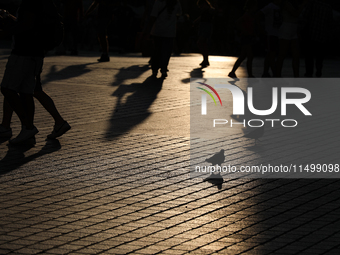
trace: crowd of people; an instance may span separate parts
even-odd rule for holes
[[[257,10],[257,0],[248,0],[245,7],[245,13],[238,21],[239,42],[242,46],[242,51],[240,56],[229,74],[230,77],[235,78],[236,76],[235,72],[242,62],[247,58],[247,71],[249,77],[253,77],[252,69],[253,51],[253,47],[261,33],[266,35],[266,52],[262,77],[281,77],[281,74],[284,61],[289,51],[291,52],[293,73],[294,77],[300,77],[300,49],[302,49],[305,60],[305,69],[304,77],[313,77],[316,68],[315,77],[322,77],[323,62],[326,50],[330,45],[332,36],[333,22],[333,14],[331,6],[323,0],[306,0],[299,2],[284,0],[274,0],[260,10]],[[264,20],[264,31],[262,32],[261,20]]]
[[[125,4],[120,0],[92,0],[88,8],[84,11],[83,0],[22,0],[16,16],[2,10],[0,14],[0,18],[4,20],[11,20],[12,24],[7,30],[14,35],[14,46],[8,61],[1,86],[1,91],[4,96],[3,113],[3,119],[0,128],[0,137],[12,137],[12,131],[10,125],[13,111],[17,114],[21,122],[22,129],[18,136],[10,141],[13,144],[20,144],[34,137],[39,131],[34,125],[34,96],[54,118],[55,123],[52,132],[47,138],[54,139],[62,135],[72,127],[60,115],[53,101],[42,89],[40,77],[46,50],[43,44],[46,32],[41,29],[46,21],[45,17],[62,10],[65,33],[63,44],[56,49],[56,54],[65,54],[65,50],[70,50],[72,55],[78,55],[79,37],[79,26],[81,22],[90,18],[96,9],[96,33],[102,52],[98,62],[110,62],[108,31],[110,24],[114,23],[115,10]],[[243,61],[247,58],[247,71],[250,78],[254,77],[252,70],[252,64],[254,56],[254,46],[262,39],[265,43],[266,54],[264,60],[262,77],[281,77],[283,63],[289,51],[291,52],[294,77],[300,77],[300,48],[304,49],[305,65],[304,77],[322,77],[323,60],[332,35],[332,7],[323,0],[303,0],[299,1],[283,0],[273,0],[266,5],[260,8],[257,0],[246,0],[244,7],[244,12],[235,21],[234,31],[237,43],[240,47],[241,53],[228,76],[236,79],[236,71]],[[140,31],[140,36],[137,44],[147,41],[152,43],[151,61],[152,77],[156,78],[159,70],[163,79],[168,76],[168,64],[174,49],[180,53],[179,40],[174,38],[185,37],[188,31],[197,30],[196,42],[197,48],[202,55],[203,60],[200,64],[202,68],[208,67],[211,41],[215,29],[222,33],[214,20],[220,17],[219,8],[222,1],[216,1],[217,7],[210,0],[197,0],[196,5],[198,16],[192,23],[188,14],[184,13],[180,0],[146,0],[144,15],[139,25]],[[51,8],[44,8],[49,4]]]

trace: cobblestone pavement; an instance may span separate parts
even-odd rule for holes
[[[195,54],[171,58],[169,77],[164,81],[151,82],[148,78],[152,73],[146,64],[148,60],[135,55],[113,56],[110,63],[97,63],[95,53],[84,53],[79,56],[50,56],[46,58],[43,74],[44,89],[54,100],[63,117],[71,123],[72,129],[57,141],[46,141],[45,137],[52,129],[52,119],[37,102],[35,123],[40,131],[36,138],[36,146],[11,147],[5,140],[0,145],[0,254],[262,254],[340,254],[340,181],[336,179],[225,179],[221,189],[201,179],[189,179],[189,77],[226,77],[235,59],[231,57],[211,57],[211,67],[201,70],[197,66],[201,59]],[[339,60],[328,60],[325,67],[325,77],[335,77],[338,73]],[[248,149],[233,143],[233,154],[243,155]],[[1,71],[5,67],[8,50],[4,49],[0,58]],[[19,120],[13,116],[13,135],[19,132]],[[260,75],[261,58],[254,62],[255,74]],[[284,74],[291,75],[291,70],[287,65]],[[240,70],[238,74],[242,77],[244,70]],[[229,134],[238,138],[239,133]],[[262,150],[271,150],[263,145]]]

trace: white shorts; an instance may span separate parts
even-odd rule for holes
[[[298,24],[283,22],[279,30],[279,37],[280,39],[291,40],[298,39]]]
[[[43,63],[43,58],[41,57],[20,56],[16,55],[10,55],[7,63],[6,68],[2,82],[1,87],[13,90],[19,93],[33,94],[36,82],[36,76],[41,72]]]

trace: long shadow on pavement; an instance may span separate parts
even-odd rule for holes
[[[157,94],[161,91],[164,80],[160,78],[158,79],[149,77],[142,83],[135,83],[128,85],[120,85],[119,88],[111,95],[118,98],[118,99],[110,120],[110,125],[107,131],[106,138],[111,139],[129,131],[134,127],[146,120],[152,113],[148,110],[157,97]]]
[[[26,144],[28,145],[14,146],[8,145],[8,149],[7,153],[4,158],[0,161],[0,176],[10,172],[26,164],[31,161],[36,159],[44,155],[52,153],[57,151],[61,149],[60,141],[56,140],[48,140],[45,145],[41,148],[41,150],[29,156],[25,157],[26,156],[23,154],[35,146],[33,145]]]
[[[138,78],[144,73],[150,69],[149,65],[145,64],[147,65],[140,66],[142,65],[133,65],[129,67],[125,68],[125,67],[120,68],[118,73],[114,76],[115,80],[112,85],[113,86],[117,86],[123,83],[124,83],[125,80],[130,79],[134,79]]]
[[[92,62],[94,63],[89,63],[74,65],[67,66],[64,68],[58,71],[56,65],[52,65],[50,68],[49,72],[47,73],[42,81],[42,84],[44,84],[51,81],[64,80],[65,80],[83,75],[92,71],[91,69],[87,68],[87,66],[91,65],[98,64],[98,62]]]
[[[190,73],[189,72],[190,76],[189,78],[182,79],[182,83],[190,83],[191,79],[202,79],[204,75],[204,71],[205,72],[202,67],[200,68],[194,68]]]

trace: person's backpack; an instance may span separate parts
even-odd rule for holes
[[[43,0],[42,28],[42,32],[41,36],[42,40],[42,44],[45,51],[53,50],[54,48],[59,46],[62,42],[64,38],[64,26],[62,22],[62,18],[58,12],[57,9],[52,0]]]

